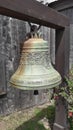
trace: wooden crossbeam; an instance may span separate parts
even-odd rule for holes
[[[0,0],[0,14],[8,16],[22,20],[29,21],[39,24],[49,27],[54,28],[64,28],[64,27],[69,25],[69,21],[67,17],[56,11],[52,9],[51,8],[44,5],[34,0]]]

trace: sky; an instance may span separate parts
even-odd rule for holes
[[[50,3],[54,1],[58,1],[56,0],[36,0],[39,1],[44,1],[44,5],[46,3]]]

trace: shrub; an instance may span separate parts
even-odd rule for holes
[[[68,119],[70,126],[70,130],[73,130],[73,112],[69,111],[68,115]]]

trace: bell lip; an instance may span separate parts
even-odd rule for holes
[[[16,85],[10,82],[10,86],[21,90],[34,90],[38,89],[36,90],[46,89],[50,89],[56,87],[58,87],[62,82],[62,80],[61,80],[57,82],[49,85],[45,85],[32,87],[24,86]]]

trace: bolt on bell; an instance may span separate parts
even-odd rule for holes
[[[55,70],[51,63],[50,58],[49,50],[48,46],[47,41],[43,40],[42,38],[34,37],[32,38],[31,38],[24,42],[22,51],[21,56],[21,57],[18,69],[16,71],[12,76],[10,80],[10,82],[11,86],[24,90],[36,90],[50,88],[57,87],[61,82],[61,77],[59,73]]]

